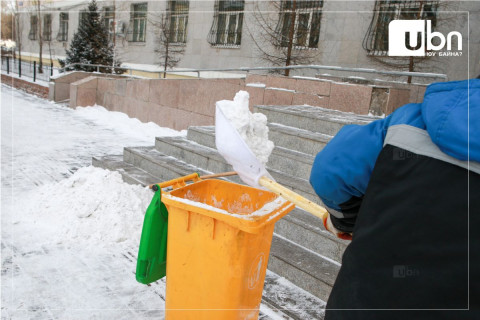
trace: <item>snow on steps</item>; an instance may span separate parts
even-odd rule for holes
[[[365,116],[317,107],[305,106],[254,106],[254,112],[260,112],[266,115],[269,122],[283,124],[283,125],[310,131],[315,132],[319,132],[323,134],[333,136],[345,125],[350,124],[366,124],[379,117]]]
[[[282,147],[276,146],[270,156],[267,164],[267,168],[271,169],[290,174],[288,175],[299,177],[308,181],[310,175],[310,171],[313,163],[314,158],[311,154],[307,154]],[[215,128],[212,126],[207,126],[205,127],[197,127],[189,128],[187,135],[188,141],[196,142],[196,143],[210,148],[215,149]]]

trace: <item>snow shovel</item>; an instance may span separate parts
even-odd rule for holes
[[[215,142],[218,151],[239,175],[243,182],[250,186],[260,188],[262,187],[271,191],[282,197],[315,216],[323,220],[328,217],[328,213],[326,209],[283,186],[275,182],[265,168],[263,164],[259,161],[233,125],[227,118],[219,106],[216,106],[215,135]]]

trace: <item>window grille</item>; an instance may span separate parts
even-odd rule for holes
[[[113,41],[113,37],[115,30],[114,15],[115,17],[114,11],[114,7],[112,6],[108,6],[110,7],[104,7],[103,11],[103,24],[106,30],[108,31],[109,35],[109,41]]]
[[[57,35],[57,41],[67,41],[68,39],[68,28],[69,14],[64,12],[61,12],[59,16],[59,31]]]
[[[37,40],[37,36],[38,20],[37,16],[31,16],[30,19],[30,31],[28,36],[29,40]]]
[[[44,17],[43,33],[43,40],[47,41],[51,41],[52,27],[52,21],[51,14],[45,14]]]
[[[142,3],[138,4],[132,4],[131,9],[130,18],[130,22],[128,34],[128,40],[131,42],[145,42],[146,34],[147,12],[147,3]]]
[[[168,20],[169,18],[169,42],[174,43],[186,43],[187,37],[187,31],[189,8],[189,0],[170,0],[169,3]]]
[[[219,46],[236,47],[240,46],[241,42],[242,31],[244,11],[244,0],[216,0],[215,7],[214,20],[208,36],[208,42],[215,46]]]
[[[292,23],[294,23],[293,36],[293,46],[296,48],[317,48],[320,34],[321,12],[323,5],[323,0],[317,0],[313,1],[305,0],[283,0],[281,6],[279,20],[276,30],[276,34],[278,35],[278,41],[277,45],[283,47],[287,47],[290,41],[290,34]]]
[[[388,52],[388,29],[389,23],[393,20],[430,20],[432,24],[432,30],[436,27],[437,19],[438,1],[418,1],[410,0],[396,1],[376,0],[374,14],[366,35],[363,42],[363,47],[370,55],[383,56],[387,56]]]
[[[80,27],[84,25],[88,22],[89,16],[89,12],[88,12],[84,10],[79,12],[79,25]]]

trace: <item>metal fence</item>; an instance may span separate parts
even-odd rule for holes
[[[51,76],[58,73],[58,68],[53,67],[53,63],[46,65],[44,64],[40,70],[38,63],[35,61],[28,62],[24,61],[20,61],[9,56],[5,56],[1,58],[1,67],[2,73],[7,74],[13,74],[19,77],[27,77],[33,79],[34,82],[38,81],[42,81],[49,82]]]
[[[182,73],[193,74],[200,78],[202,73],[213,72],[240,72],[246,74],[253,72],[262,71],[270,72],[287,70],[312,70],[316,72],[323,70],[327,70],[343,72],[350,72],[354,74],[361,73],[382,75],[400,77],[408,77],[425,78],[440,79],[444,81],[448,80],[447,75],[435,73],[415,72],[401,71],[379,70],[364,68],[357,68],[333,66],[313,65],[292,65],[294,66],[276,67],[251,67],[229,68],[215,69],[217,68],[202,69],[167,70],[166,74],[180,74]],[[154,73],[158,73],[160,78],[164,73],[163,71],[150,71],[136,68],[116,67],[101,65],[75,63],[66,66],[62,69],[58,69],[58,73],[74,70],[79,67],[84,68],[90,68],[92,73],[93,71],[122,74],[133,76],[133,71],[135,71]]]

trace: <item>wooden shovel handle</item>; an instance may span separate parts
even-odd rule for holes
[[[212,178],[223,177],[237,175],[237,172],[235,171],[229,171],[231,172],[226,172],[215,174],[206,175],[200,176],[200,179],[208,179]]]
[[[323,220],[328,217],[328,211],[323,207],[309,200],[287,188],[273,181],[265,176],[264,176],[259,179],[259,185],[264,187],[282,197],[315,216]]]

